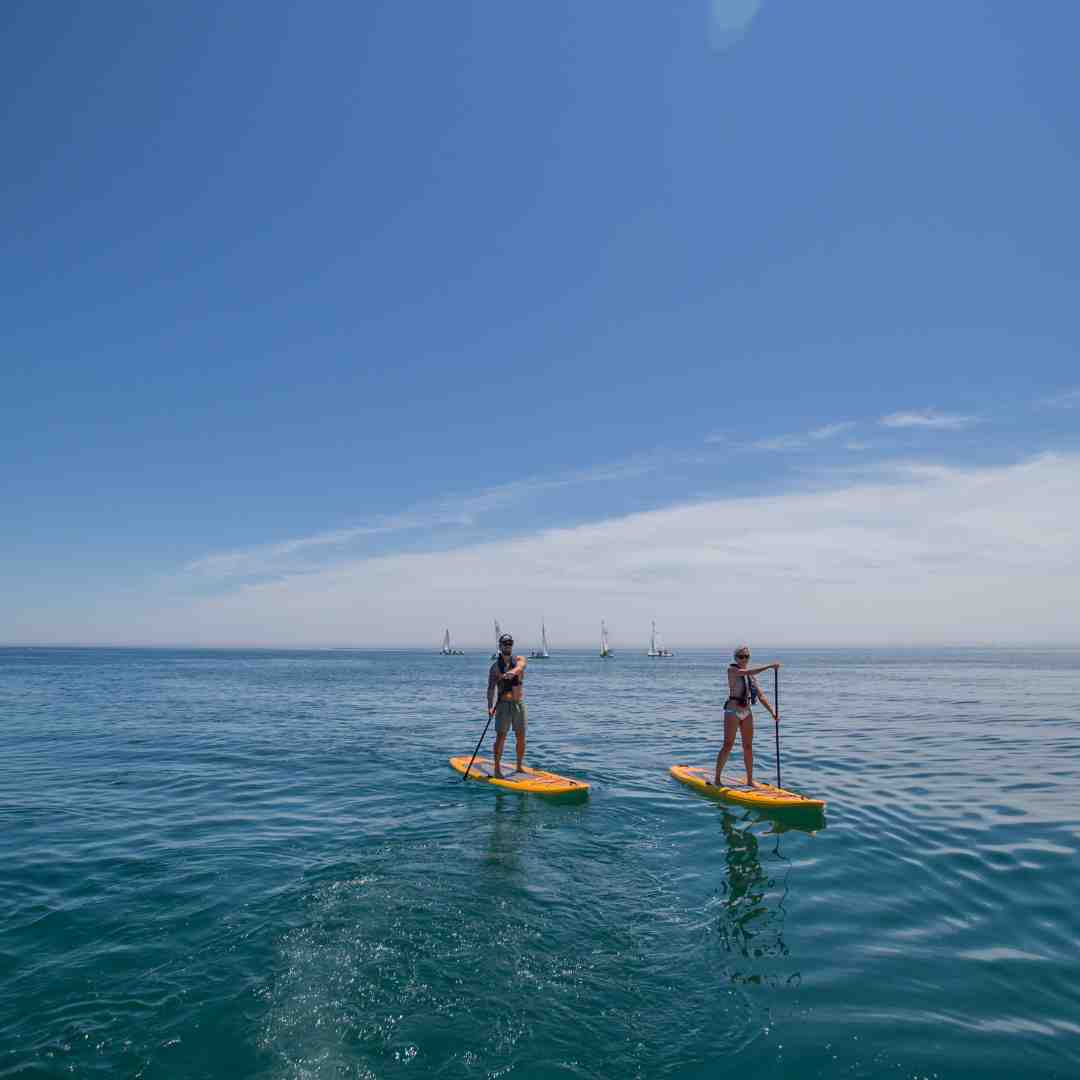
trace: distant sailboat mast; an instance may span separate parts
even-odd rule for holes
[[[450,633],[448,628],[446,628],[444,634],[443,642],[441,651],[443,655],[449,655],[451,651],[450,642]]]
[[[610,655],[606,625],[603,619],[601,622],[601,642],[600,653],[601,657],[606,658]]]
[[[529,656],[534,659],[546,659],[550,657],[548,642],[546,636],[546,625],[542,619],[541,645],[539,649],[534,649]]]
[[[649,649],[647,655],[651,657],[667,658],[674,655],[671,651],[665,648],[659,635],[657,634],[655,620],[652,623]]]

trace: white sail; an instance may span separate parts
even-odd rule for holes
[[[541,645],[539,649],[535,649],[530,653],[530,657],[534,659],[546,659],[550,657],[548,642],[546,636],[546,626],[542,619]]]
[[[444,655],[448,655],[451,653],[449,628],[446,628],[444,634],[441,652]]]
[[[605,622],[602,619],[601,624],[601,642],[600,653],[601,657],[608,657],[610,654],[607,631]]]
[[[664,647],[661,637],[656,630],[655,620],[653,620],[651,632],[649,649],[647,655],[650,657],[672,657],[674,654],[669,650]]]

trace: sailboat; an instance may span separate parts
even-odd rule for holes
[[[450,634],[448,627],[444,632],[444,636],[440,653],[442,655],[456,655],[454,656],[464,655],[463,650],[455,649],[451,647]]]
[[[546,636],[546,626],[542,620],[541,646],[539,650],[533,650],[530,654],[530,658],[537,659],[546,659],[550,657],[548,642]]]
[[[607,658],[612,655],[609,647],[607,629],[603,619],[601,622],[601,634],[600,657]]]
[[[494,628],[495,650],[491,657],[493,660],[498,659],[500,653],[499,644],[499,640],[501,636],[501,631],[499,622],[496,618],[494,621]]]
[[[674,656],[674,653],[664,647],[660,638],[656,631],[655,620],[653,620],[649,649],[647,655],[650,657],[665,658]]]

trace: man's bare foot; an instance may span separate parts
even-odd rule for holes
[[[713,786],[721,787],[724,786],[721,775],[716,775],[713,781]]]
[[[503,773],[499,767],[493,768],[492,776],[495,778],[505,778]]]

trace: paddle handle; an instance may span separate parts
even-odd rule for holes
[[[776,717],[774,726],[775,730],[776,759],[777,769],[777,788],[782,787],[781,778],[780,744],[779,731],[780,702],[779,701],[779,672],[777,668],[774,668],[774,708]]]
[[[468,766],[462,778],[463,782],[467,779],[470,769],[478,753],[484,739],[486,735],[492,719],[491,713],[489,712],[487,723],[473,753]]]

